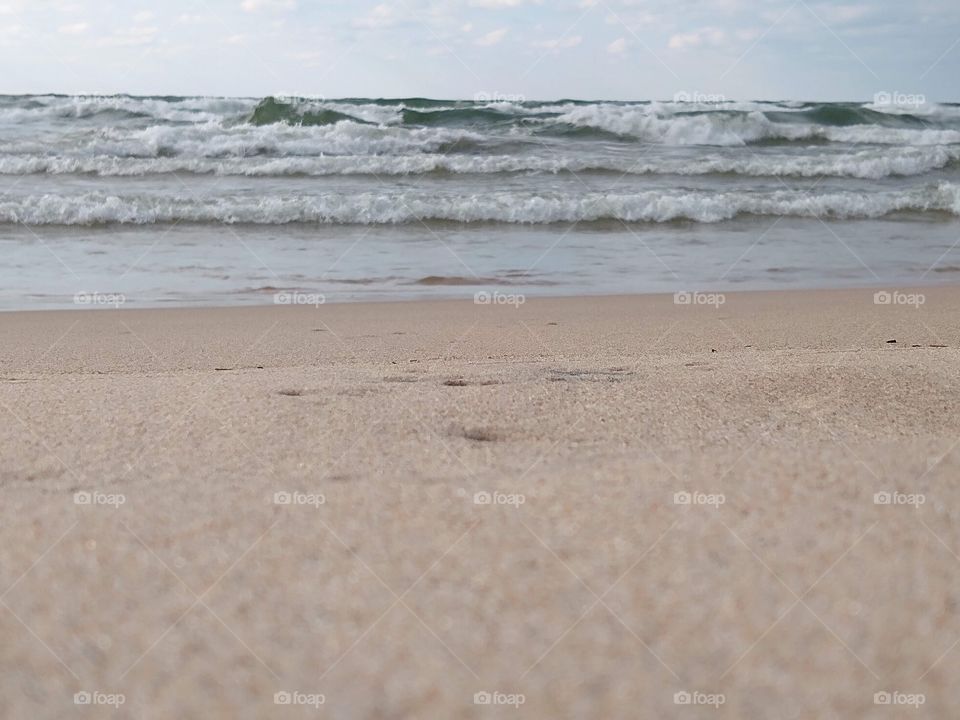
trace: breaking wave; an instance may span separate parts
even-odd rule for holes
[[[0,155],[0,175],[53,174],[87,174],[105,177],[141,176],[170,173],[257,177],[362,175],[393,176],[448,173],[453,174],[542,173],[603,173],[637,175],[736,175],[760,177],[846,177],[868,179],[921,175],[932,171],[960,165],[960,147],[945,146],[869,149],[837,154],[769,155],[702,155],[695,164],[684,159],[658,158],[635,160],[629,157],[587,158],[570,155],[549,155],[544,156],[411,153],[392,155],[351,155],[260,157],[222,157],[239,153],[240,145],[230,149],[220,142],[209,148],[196,147],[199,156],[149,157],[123,157],[107,154],[91,156]],[[153,145],[153,153],[163,155],[165,145]],[[266,150],[267,144],[260,144],[259,149]],[[426,144],[421,136],[417,142]]]
[[[960,185],[941,183],[934,186],[908,190],[869,193],[844,191],[815,194],[786,190],[751,194],[695,191],[561,194],[504,192],[440,196],[419,192],[328,194],[309,197],[269,196],[256,197],[222,196],[208,200],[191,198],[126,197],[93,193],[72,196],[46,195],[0,201],[0,222],[41,225],[144,224],[176,222],[274,224],[301,223],[327,223],[373,225],[415,223],[425,220],[465,223],[484,222],[530,224],[611,221],[660,223],[677,220],[712,223],[746,215],[817,217],[839,219],[875,218],[898,212],[938,212],[960,216]]]

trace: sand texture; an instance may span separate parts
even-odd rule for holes
[[[729,294],[721,307],[675,305],[671,296],[529,299],[521,307],[476,305],[469,301],[186,310],[90,310],[0,314],[0,717],[21,720],[83,718],[822,718],[955,717],[960,706],[960,289],[927,289],[922,307],[875,305],[872,290]],[[924,695],[918,709],[874,704],[876,692]],[[324,696],[320,706],[275,703],[282,692]],[[698,703],[722,693],[721,706],[675,704],[684,691]],[[476,705],[482,691],[521,705]],[[101,704],[122,693],[123,705],[74,703],[82,691]],[[875,493],[895,493],[896,504],[877,504]]]

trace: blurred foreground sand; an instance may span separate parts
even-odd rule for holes
[[[721,307],[675,305],[668,296],[528,300],[521,308],[442,302],[265,308],[8,313],[0,317],[0,716],[4,718],[785,718],[951,717],[960,705],[960,482],[960,289],[928,289],[923,307],[875,305],[871,290],[729,294]],[[874,704],[877,691],[925,695],[919,709]],[[80,692],[124,695],[124,705],[75,705]],[[696,703],[722,693],[720,707],[674,703],[686,691]],[[476,705],[483,691],[523,705]],[[296,702],[325,701],[321,706],[275,704],[284,691]],[[900,504],[877,504],[874,494],[898,492]],[[291,504],[274,503],[276,493],[290,493]]]

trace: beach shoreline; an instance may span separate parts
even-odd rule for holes
[[[921,294],[931,289],[956,287],[955,281],[938,278],[898,282],[870,281],[775,287],[767,285],[735,285],[720,283],[671,283],[685,289],[678,292],[663,288],[625,292],[582,288],[575,293],[561,287],[551,291],[549,283],[539,286],[515,284],[504,278],[428,277],[410,285],[411,289],[405,294],[357,293],[353,294],[325,291],[307,286],[269,286],[235,295],[230,298],[197,297],[146,301],[119,291],[82,291],[69,296],[42,296],[23,306],[0,307],[0,314],[102,310],[170,310],[174,311],[242,309],[293,306],[386,305],[416,303],[455,303],[498,304],[518,304],[506,298],[520,298],[519,304],[530,300],[546,301],[599,300],[638,298],[669,298],[679,294],[706,294],[736,297],[758,295],[830,293],[873,293],[877,292]]]
[[[306,717],[319,711],[334,717],[658,717],[882,717],[875,693],[921,697],[924,716],[944,717],[960,703],[957,601],[960,489],[960,286],[690,294],[685,303],[670,295],[534,297],[477,304],[472,299],[331,303],[314,306],[13,311],[0,313],[0,554],[0,716],[53,719],[76,713],[75,693],[123,696],[123,705],[90,707],[92,717]]]

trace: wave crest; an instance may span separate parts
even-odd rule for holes
[[[362,124],[369,124],[363,120],[348,114],[327,108],[313,109],[308,105],[292,102],[282,102],[272,97],[267,97],[259,103],[253,111],[248,121],[252,125],[258,126],[285,123],[290,125],[313,126],[319,126],[332,125],[342,121],[350,121]]]
[[[247,197],[222,197],[214,199],[124,197],[94,193],[74,196],[44,195],[0,202],[0,222],[41,225],[144,224],[179,222],[271,224],[316,223],[373,225],[415,223],[427,220],[464,223],[485,222],[539,224],[618,220],[626,222],[665,222],[677,220],[714,223],[744,215],[783,215],[840,219],[875,218],[902,211],[960,213],[960,186],[943,182],[934,187],[878,193],[832,192],[811,195],[795,190],[745,194],[695,191],[647,192],[630,194],[590,193],[574,196],[557,194],[499,193],[447,196],[410,192],[318,195],[313,197],[265,196],[252,201]]]
[[[487,155],[403,152],[395,155],[350,155],[311,157],[292,156],[270,157],[118,157],[110,154],[87,157],[68,157],[30,154],[0,157],[0,175],[51,174],[88,174],[103,177],[128,177],[177,173],[256,177],[395,176],[449,173],[459,175],[560,173],[631,175],[672,175],[685,176],[734,175],[758,177],[845,177],[867,179],[913,176],[960,165],[960,147],[934,147],[868,149],[842,154],[767,154],[736,157],[722,154],[702,155],[694,164],[683,158],[653,158],[639,162],[630,157],[585,157],[567,154],[541,156]]]

